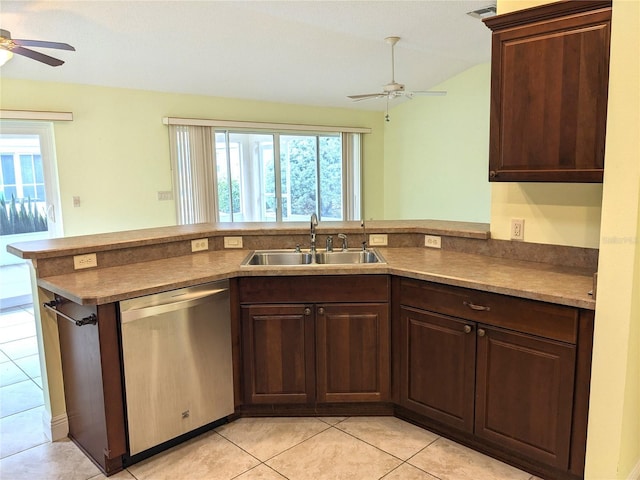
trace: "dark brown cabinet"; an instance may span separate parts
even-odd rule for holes
[[[322,304],[317,307],[316,330],[317,370],[317,387],[318,403],[346,402],[377,402],[389,400],[390,379],[389,324],[388,303],[366,303],[364,304]]]
[[[394,395],[401,408],[400,415],[508,461],[525,462],[518,464],[548,478],[581,477],[584,467],[584,436],[586,425],[590,364],[587,355],[591,350],[593,316],[574,308],[408,279],[395,279],[393,296],[400,304],[394,308],[394,360],[398,365],[396,373],[399,377]]]
[[[469,432],[473,431],[474,413],[475,370],[476,346],[474,323],[408,307],[401,307],[401,340],[400,367],[401,371],[400,384],[400,404],[409,409],[435,420]]]
[[[123,464],[122,456],[126,453],[126,442],[117,313],[117,306],[113,303],[97,306],[82,306],[57,296],[54,307],[60,312],[57,317],[65,395],[66,409],[69,425],[69,437],[86,452],[107,475],[122,470]]]
[[[304,305],[249,305],[242,307],[242,319],[244,362],[244,390],[247,401],[254,404],[261,403],[311,403],[315,397],[314,334],[314,320],[311,308]]]
[[[390,351],[389,280],[387,276],[337,276],[317,277],[302,277],[239,278],[240,324],[242,343],[243,400],[245,405],[268,404],[320,404],[388,401],[390,396]]]
[[[475,407],[475,435],[542,462],[564,469],[568,468],[571,436],[575,359],[575,346],[547,339],[480,325],[477,332],[476,398]]]
[[[485,19],[485,23],[492,31],[492,62],[489,175],[489,181],[540,182],[602,182],[603,174],[608,86],[611,2],[595,0],[558,2]]]

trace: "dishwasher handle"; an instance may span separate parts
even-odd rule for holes
[[[123,324],[143,318],[189,308],[206,303],[211,302],[213,298],[228,293],[228,288],[217,288],[213,289],[200,290],[196,292],[190,292],[186,288],[183,294],[178,292],[168,297],[167,301],[156,304],[145,305],[137,307],[123,308],[127,301],[121,303],[121,323]]]

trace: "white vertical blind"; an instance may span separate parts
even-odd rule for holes
[[[213,127],[169,125],[171,158],[176,198],[177,224],[188,224],[217,221],[217,200],[214,152],[215,141]]]
[[[359,220],[363,218],[362,205],[361,171],[362,171],[361,133],[342,133],[343,163],[343,181],[344,203],[343,207],[345,220]]]

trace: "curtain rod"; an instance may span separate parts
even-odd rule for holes
[[[164,117],[162,120],[165,125],[207,126],[212,127],[254,129],[273,130],[308,131],[319,132],[334,132],[357,133],[371,133],[372,128],[338,126],[289,124],[281,123],[254,122],[242,121],[231,121],[207,119],[200,119],[173,117]]]
[[[56,121],[73,121],[73,116],[72,112],[39,111],[17,110],[8,110],[0,109],[0,119],[17,120],[33,120]]]

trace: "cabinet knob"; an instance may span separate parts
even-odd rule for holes
[[[472,327],[469,325],[464,325],[464,329],[463,327],[464,333],[468,334],[472,331]]]
[[[489,177],[492,178],[496,178],[497,176],[497,172],[492,170],[489,173]]]
[[[319,307],[318,312],[320,315],[324,315],[325,311],[326,310],[322,307]]]
[[[304,310],[304,314],[305,316],[309,316],[311,313],[311,309],[308,307],[307,306]]]
[[[478,336],[483,337],[484,337],[486,333],[484,329],[478,329]]]

